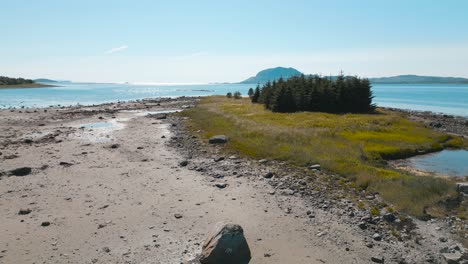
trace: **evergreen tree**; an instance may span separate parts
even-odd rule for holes
[[[249,88],[248,93],[249,98],[253,99],[252,98],[254,94],[254,92],[253,88]]]

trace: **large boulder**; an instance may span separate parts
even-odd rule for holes
[[[205,241],[202,247],[202,252],[199,259],[200,263],[205,264],[248,264],[251,258],[251,253],[248,245],[243,233],[243,230],[241,226],[236,224],[218,224],[213,232]]]
[[[224,135],[218,135],[211,137],[208,142],[211,144],[222,144],[227,142],[227,137]]]

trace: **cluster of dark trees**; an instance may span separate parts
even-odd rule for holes
[[[368,113],[375,110],[375,106],[372,102],[373,97],[369,80],[340,74],[339,77],[331,78],[316,76],[298,76],[292,77],[286,80],[280,78],[278,81],[268,82],[261,87],[257,86],[255,90],[249,89],[249,95],[253,103],[261,103],[268,109],[274,112],[285,112],[314,111],[334,113]]]
[[[0,77],[0,85],[15,85],[26,84],[30,84],[34,83],[34,81],[29,79],[19,78],[12,78],[1,76]]]

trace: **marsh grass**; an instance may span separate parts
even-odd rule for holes
[[[401,114],[378,109],[376,114],[345,114],[341,115],[315,112],[285,113],[274,113],[264,109],[262,105],[250,103],[248,99],[236,100],[216,96],[203,98],[196,107],[183,112],[182,114],[189,117],[189,127],[194,130],[201,130],[203,139],[218,134],[224,134],[230,138],[227,147],[241,154],[256,158],[264,158],[288,161],[293,166],[304,166],[318,162],[324,169],[348,178],[358,188],[379,192],[387,202],[392,203],[396,209],[402,210],[420,217],[428,208],[449,197],[455,195],[454,183],[443,179],[410,175],[406,172],[393,169],[385,165],[387,159],[404,158],[420,153],[432,152],[447,148],[459,148],[467,146],[467,142],[458,137],[441,133],[425,128],[422,124],[410,121]]]

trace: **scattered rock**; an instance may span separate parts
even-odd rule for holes
[[[269,173],[266,173],[263,177],[268,179],[273,177],[275,175],[271,172],[267,172]]]
[[[320,170],[321,169],[321,165],[317,164],[312,164],[314,165],[309,165],[308,168],[312,170],[312,169],[316,170]]]
[[[376,233],[372,236],[373,239],[377,241],[381,241],[382,240],[382,236],[380,234]]]
[[[50,222],[49,221],[45,221],[41,223],[41,226],[44,227],[50,226]]]
[[[448,253],[442,254],[445,259],[446,260],[448,264],[457,264],[462,263],[461,261],[463,260],[463,256],[460,252],[457,252],[453,253]]]
[[[367,223],[363,221],[362,221],[358,223],[358,227],[364,230],[365,229],[367,229]]]
[[[248,245],[243,233],[243,230],[241,226],[234,224],[218,224],[215,230],[205,241],[202,247],[202,252],[199,259],[202,264],[249,264],[251,257],[251,253]]]
[[[102,250],[103,252],[108,253],[111,251],[109,247],[103,247]]]
[[[74,165],[74,164],[67,162],[62,161],[63,162],[61,162],[58,164],[65,167],[69,167],[73,165]]]
[[[214,187],[215,186],[219,188],[222,189],[224,189],[226,186],[227,188],[227,183],[215,183]]]
[[[383,215],[383,219],[387,221],[388,222],[394,222],[396,219],[395,215],[392,213],[387,213]]]
[[[375,257],[371,257],[371,261],[375,263],[384,263],[384,258],[379,256],[373,256]]]
[[[20,167],[22,168],[18,168],[10,171],[10,174],[16,176],[24,176],[28,175],[32,172],[32,168],[28,167]]]
[[[208,142],[210,144],[222,144],[227,142],[228,140],[226,136],[224,135],[217,135],[212,137],[211,137]]]
[[[225,157],[221,156],[220,157],[216,157],[213,159],[216,163],[217,162],[221,161],[225,159]]]
[[[462,183],[457,183],[456,185],[457,187],[457,191],[461,193],[468,194],[468,182],[460,182]]]
[[[181,219],[183,216],[180,214],[174,214],[174,217],[177,219]]]
[[[30,209],[20,209],[18,213],[20,215],[26,215],[31,213],[33,211]]]

